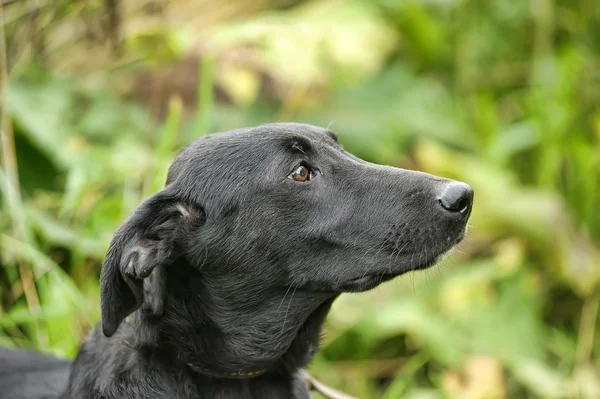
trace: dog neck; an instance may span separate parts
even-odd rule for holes
[[[180,363],[203,375],[226,378],[253,378],[265,374],[292,375],[307,364],[318,350],[321,328],[335,296],[322,294],[313,294],[296,289],[293,295],[265,297],[265,290],[259,296],[247,291],[244,298],[223,298],[224,291],[210,287],[219,287],[219,283],[182,261],[169,270],[157,269],[154,276],[145,281],[146,304],[132,315],[132,323],[136,344],[155,348],[163,353],[169,353]]]

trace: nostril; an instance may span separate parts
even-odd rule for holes
[[[470,205],[470,202],[468,198],[463,198],[459,203],[459,204],[457,208],[458,212],[459,212],[463,213],[467,211]]]
[[[460,182],[451,182],[446,187],[443,193],[438,200],[441,206],[448,211],[452,212],[456,212],[464,215],[469,213],[472,205],[473,197],[473,190],[468,184]]]

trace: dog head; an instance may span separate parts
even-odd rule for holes
[[[270,334],[283,323],[290,332],[288,344],[307,317],[324,301],[341,293],[369,290],[383,282],[410,271],[429,267],[464,237],[473,202],[473,191],[468,185],[419,172],[368,163],[346,152],[330,130],[302,124],[271,124],[210,135],[196,140],[182,150],[170,168],[165,188],[141,204],[116,232],[106,256],[101,277],[102,326],[105,336],[111,336],[124,318],[144,302],[144,279],[158,269],[169,275],[178,262],[189,266],[202,279],[195,294],[212,303],[203,310],[214,315],[228,313],[228,319],[214,321],[233,331],[235,323],[245,324],[244,316],[251,313],[256,321],[268,312],[258,333]]]

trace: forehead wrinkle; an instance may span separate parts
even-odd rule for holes
[[[306,137],[298,135],[292,135],[284,139],[284,145],[287,151],[295,154],[300,153],[304,155],[307,155],[313,151],[313,146],[310,140]]]
[[[337,134],[332,131],[328,129],[326,129],[326,133],[329,137],[335,141],[335,143],[339,143],[338,137]]]

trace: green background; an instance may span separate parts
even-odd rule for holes
[[[322,349],[309,369],[320,380],[362,398],[600,398],[600,340],[598,310],[600,295],[600,4],[597,0],[419,0],[215,1],[1,1],[1,6],[2,166],[0,173],[0,344],[73,357],[87,332],[99,319],[98,275],[111,235],[132,208],[163,185],[167,167],[180,147],[201,134],[274,121],[300,121],[331,127],[348,150],[370,161],[424,171],[469,182],[477,193],[468,238],[438,267],[399,278],[365,294],[343,295],[335,304],[326,326]]]

